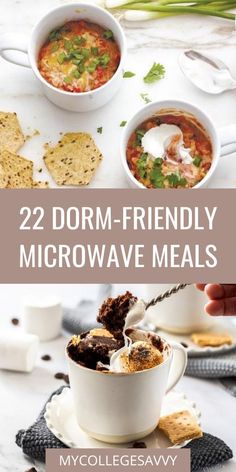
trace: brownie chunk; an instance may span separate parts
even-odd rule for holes
[[[101,366],[101,364],[109,364],[111,352],[112,352],[122,347],[123,342],[120,342],[111,336],[94,336],[87,332],[86,336],[75,337],[75,335],[69,343],[67,348],[69,356],[76,362],[85,367],[96,370],[97,366]],[[101,369],[98,367],[99,371]]]
[[[115,298],[108,298],[102,305],[100,309],[98,314],[97,321],[103,324],[108,331],[113,334],[114,338],[119,340],[123,340],[123,329],[125,324],[125,320],[128,312],[131,307],[137,300],[128,290],[124,295],[121,295]]]

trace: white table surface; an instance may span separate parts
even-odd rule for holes
[[[189,17],[185,16],[138,24],[124,25],[128,43],[128,53],[126,70],[134,71],[137,75],[131,79],[124,79],[121,89],[111,102],[103,108],[91,113],[72,113],[64,111],[51,104],[42,94],[42,90],[31,70],[7,63],[0,58],[0,110],[17,112],[26,136],[36,128],[41,134],[26,142],[20,153],[35,162],[35,171],[43,166],[43,172],[39,174],[35,172],[35,178],[49,180],[52,188],[54,185],[45,168],[42,160],[44,143],[50,141],[54,143],[58,141],[60,132],[73,131],[84,131],[91,132],[105,157],[90,186],[99,188],[108,187],[125,188],[127,184],[120,161],[119,150],[120,137],[122,130],[119,125],[122,120],[127,120],[144,104],[139,94],[146,91],[152,100],[175,98],[187,100],[199,106],[211,116],[218,127],[236,122],[236,90],[217,96],[211,96],[195,88],[183,75],[178,66],[178,57],[181,51],[187,48],[197,48],[206,53],[215,54],[226,62],[236,78],[236,33],[233,21],[202,17]],[[0,0],[0,38],[7,33],[20,32],[28,38],[32,27],[42,15],[55,6],[70,1],[54,0],[42,0],[35,2],[28,0]],[[210,187],[236,187],[236,155],[224,157],[224,166],[221,162],[210,183]],[[152,85],[145,85],[142,79],[154,61],[163,63],[166,68],[166,77],[161,81]],[[98,135],[96,129],[103,125],[103,135]]]
[[[0,371],[0,472],[23,472],[35,463],[22,454],[21,450],[14,444],[16,431],[26,428],[36,419],[43,405],[51,393],[61,385],[61,381],[54,378],[56,372],[66,372],[66,366],[64,356],[65,338],[62,337],[53,341],[40,344],[40,350],[36,366],[32,373],[28,374]],[[235,424],[236,420],[235,398],[227,393],[217,381],[196,379],[185,376],[178,385],[177,390],[186,394],[189,399],[195,402],[202,415],[202,424],[203,430],[221,438],[236,452]],[[71,307],[75,305],[81,297],[96,298],[97,286],[55,285],[6,285],[0,287],[0,329],[18,330],[22,328],[13,326],[10,321],[12,317],[21,317],[23,297],[28,293],[40,295],[51,294],[60,295],[65,305]],[[130,286],[115,285],[114,294],[122,293],[127,289],[140,296],[145,296],[145,287],[140,285]],[[214,471],[236,472],[236,458],[221,467],[215,467]],[[50,354],[53,360],[46,362],[41,360],[42,354]],[[38,472],[45,472],[44,465],[37,463],[36,465]]]

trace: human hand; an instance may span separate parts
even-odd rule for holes
[[[196,286],[199,290],[204,291],[210,300],[204,307],[205,311],[210,315],[215,316],[225,316],[236,315],[236,284],[196,284]]]

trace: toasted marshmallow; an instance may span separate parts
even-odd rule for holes
[[[161,364],[163,361],[163,356],[160,351],[151,344],[151,343],[143,341],[137,341],[133,343],[129,351],[127,350],[122,352],[120,356],[120,363],[122,372],[135,372],[153,368],[157,365]]]

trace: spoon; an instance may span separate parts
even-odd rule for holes
[[[219,94],[225,91],[236,89],[236,80],[232,76],[228,66],[224,62],[213,56],[204,55],[194,50],[188,50],[181,53],[179,57],[179,65],[183,73],[195,86],[204,91],[211,94]]]
[[[109,368],[113,372],[122,372],[122,368],[121,357],[123,353],[130,353],[131,348],[132,344],[132,339],[127,335],[126,330],[134,325],[142,323],[142,328],[146,330],[148,326],[144,320],[145,313],[148,308],[155,305],[160,302],[169,297],[177,293],[181,290],[191,284],[178,284],[167,290],[161,294],[147,302],[140,300],[138,302],[134,302],[134,304],[131,308],[126,318],[125,325],[123,330],[124,342],[124,346],[119,349],[112,354],[110,360],[109,366],[104,366]]]

